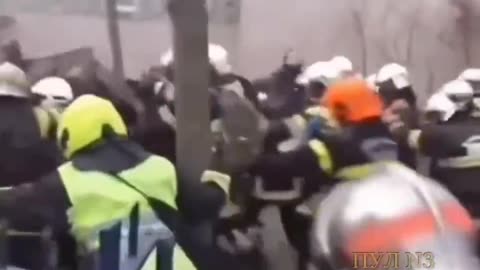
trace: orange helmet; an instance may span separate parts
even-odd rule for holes
[[[341,122],[348,122],[352,123],[361,122],[364,120],[377,117],[381,118],[384,107],[382,100],[374,90],[370,87],[366,81],[354,78],[350,78],[332,85],[327,91],[322,101],[326,107],[330,110],[334,117]]]

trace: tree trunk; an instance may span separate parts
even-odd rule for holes
[[[122,52],[120,35],[118,21],[118,16],[116,6],[116,0],[106,0],[106,11],[110,43],[112,55],[112,69],[117,79],[123,79],[125,78],[123,58]]]
[[[169,13],[173,25],[175,90],[175,113],[177,121],[176,140],[176,163],[179,176],[185,181],[199,181],[201,173],[207,168],[211,153],[212,138],[210,132],[208,83],[209,78],[208,59],[208,17],[204,0],[170,0],[168,7]]]
[[[368,68],[368,50],[367,46],[368,46],[365,30],[365,26],[362,19],[360,12],[361,11],[354,10],[352,15],[353,17],[354,28],[359,36],[360,40],[361,52],[360,50],[361,58],[361,71],[364,76],[367,76]]]

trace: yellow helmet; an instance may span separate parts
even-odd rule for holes
[[[116,134],[122,136],[127,136],[127,128],[120,115],[111,102],[107,100],[94,95],[83,95],[74,100],[65,110],[62,115],[58,126],[57,135],[57,140],[66,158],[70,158],[75,153],[101,140],[104,136],[105,127],[109,128]]]

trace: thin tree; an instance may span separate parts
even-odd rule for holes
[[[360,45],[361,63],[361,72],[366,75],[368,71],[368,43],[365,30],[365,24],[363,18],[361,14],[369,10],[365,7],[366,2],[362,0],[359,7],[352,9],[352,17],[354,26],[354,30],[355,30],[359,37],[361,46]]]
[[[467,67],[471,66],[472,59],[471,54],[472,48],[471,50],[472,33],[471,29],[472,15],[471,9],[469,1],[458,0],[454,0],[450,2],[456,9],[458,13],[456,19],[456,25],[460,35],[462,43],[462,53],[464,58],[465,64]]]
[[[130,104],[136,113],[136,120],[137,130],[146,127],[145,118],[145,108],[143,104],[128,86],[125,82],[125,76],[124,65],[121,42],[116,0],[106,0],[105,5],[106,3],[107,26],[111,49],[112,63],[112,67],[114,78],[109,80],[109,72],[100,65],[97,66],[96,73],[97,78],[103,78],[111,84],[113,89],[117,92],[117,96],[127,104]]]
[[[176,140],[176,163],[179,176],[190,181],[199,181],[202,171],[206,169],[211,155],[212,140],[210,131],[208,86],[209,82],[208,41],[208,19],[205,0],[170,0],[168,4],[168,10],[173,27],[175,87],[176,91],[175,102],[175,113],[177,121]]]
[[[111,48],[112,64],[112,68],[115,75],[117,79],[121,79],[125,78],[123,57],[122,52],[120,33],[118,22],[118,16],[117,9],[116,0],[106,0],[106,6],[107,24],[110,43]]]

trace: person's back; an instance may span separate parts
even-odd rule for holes
[[[436,124],[432,124],[421,129],[421,141],[420,150],[432,158],[430,170],[431,176],[447,185],[449,189],[465,203],[475,216],[480,215],[478,195],[480,191],[477,187],[476,181],[480,175],[480,166],[475,148],[477,147],[478,134],[480,134],[480,118],[469,117],[460,119],[452,119],[447,122]]]
[[[467,82],[455,80],[444,85],[440,91],[432,96],[427,104],[427,112],[438,114],[437,120],[423,126],[419,130],[410,132],[409,139],[411,146],[432,159],[430,171],[430,175],[444,184],[464,203],[474,216],[480,215],[478,195],[480,191],[477,187],[476,179],[480,176],[480,160],[478,152],[478,139],[480,119],[473,114],[473,90]]]
[[[176,174],[173,164],[165,158],[151,154],[135,143],[127,140],[113,139],[90,150],[78,154],[69,162],[62,165],[58,170],[65,184],[67,191],[71,196],[72,204],[82,207],[78,209],[73,208],[73,218],[80,221],[71,229],[80,243],[96,244],[98,230],[107,228],[116,222],[127,221],[135,207],[139,207],[139,216],[140,226],[148,226],[165,223],[171,231],[175,231],[178,220],[177,206],[175,194],[177,189]],[[162,211],[153,210],[149,197],[160,201]],[[85,181],[91,181],[92,185],[85,185]],[[87,250],[96,247],[87,245]],[[96,209],[91,212],[87,209]],[[168,230],[163,224],[164,230]]]

